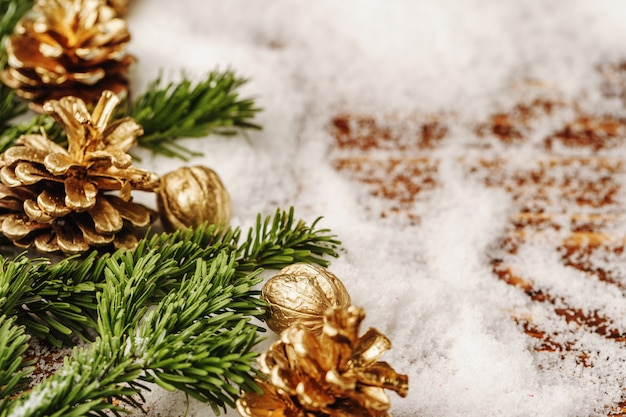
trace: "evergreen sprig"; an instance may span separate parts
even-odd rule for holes
[[[233,407],[241,389],[256,390],[252,365],[257,354],[252,348],[259,342],[259,327],[250,320],[264,315],[264,304],[253,287],[261,281],[259,274],[263,267],[283,267],[294,262],[311,262],[326,264],[325,256],[337,256],[336,248],[341,243],[326,229],[318,229],[294,218],[294,211],[277,210],[274,216],[258,216],[256,224],[241,243],[241,229],[206,225],[190,230],[159,234],[142,240],[135,250],[99,255],[95,252],[82,259],[75,257],[53,264],[45,259],[30,259],[22,255],[13,260],[0,258],[0,366],[8,372],[0,375],[0,387],[13,394],[22,389],[33,369],[22,358],[30,334],[55,342],[71,342],[75,336],[96,336],[95,340],[84,347],[75,347],[72,356],[66,358],[61,369],[28,392],[23,392],[11,399],[0,395],[0,417],[24,415],[35,416],[105,416],[108,411],[119,416],[124,406],[141,407],[141,391],[146,389],[145,383],[155,383],[167,389],[177,389],[211,405],[217,414],[220,408]]]
[[[252,98],[240,99],[237,90],[248,80],[237,76],[231,71],[215,71],[210,72],[203,81],[196,83],[185,77],[177,84],[171,83],[164,85],[160,77],[149,85],[146,92],[132,103],[129,114],[144,127],[144,135],[138,138],[139,145],[150,149],[157,153],[184,159],[197,153],[176,143],[175,139],[204,137],[210,134],[227,135],[234,135],[246,129],[261,129],[252,120],[260,110]]]
[[[251,228],[243,240],[240,228],[224,228],[213,225],[206,225],[190,230],[158,234],[140,241],[139,246],[131,253],[136,261],[156,250],[162,255],[158,260],[160,269],[169,271],[167,275],[160,275],[150,301],[155,303],[171,290],[179,286],[182,278],[194,270],[198,259],[210,260],[224,250],[236,257],[235,273],[237,277],[247,276],[260,268],[278,269],[296,262],[306,262],[327,265],[326,256],[337,256],[337,249],[340,243],[330,230],[316,227],[319,219],[308,225],[304,221],[295,219],[294,211],[292,207],[289,211],[279,210],[272,216],[258,216],[256,226]],[[96,297],[105,281],[104,271],[109,258],[131,256],[122,250],[111,254],[99,254],[94,252],[84,258],[71,257],[52,264],[48,259],[29,259],[22,255],[11,261],[5,259],[0,262],[0,314],[18,317],[18,324],[25,326],[27,332],[37,338],[46,340],[56,346],[71,345],[76,339],[93,340],[93,331],[96,326]],[[240,309],[248,314],[258,316],[262,304],[255,297],[243,297]]]
[[[259,284],[260,278],[255,274],[236,279],[234,258],[224,250],[210,261],[197,259],[195,270],[184,277],[179,286],[169,292],[146,317],[146,312],[161,277],[170,273],[177,266],[174,260],[165,261],[169,267],[162,268],[161,254],[152,251],[146,255],[136,259],[129,251],[122,256],[109,258],[103,271],[106,278],[102,292],[98,293],[98,339],[87,347],[74,349],[72,357],[66,359],[61,369],[30,391],[21,395],[0,411],[0,416],[67,416],[104,415],[103,410],[122,411],[116,400],[134,407],[139,407],[140,403],[136,396],[147,382],[154,382],[169,390],[179,389],[213,406],[216,412],[222,407],[233,406],[240,389],[255,389],[252,363],[257,354],[251,349],[259,342],[258,327],[250,322],[250,317],[238,311],[238,298],[251,292],[252,285]]]

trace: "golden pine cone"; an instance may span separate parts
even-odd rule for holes
[[[392,389],[402,396],[406,396],[408,392],[408,377],[397,373],[387,363],[378,360],[391,346],[389,339],[371,327],[362,337],[358,336],[360,324],[365,317],[362,308],[351,306],[347,308],[329,309],[325,314],[323,332],[318,336],[298,322],[282,333],[280,339],[259,357],[260,369],[269,379],[257,381],[264,393],[260,394],[252,392],[245,393],[237,401],[237,409],[243,417],[265,417],[271,415],[290,417],[378,417],[389,416],[390,400],[383,389]]]
[[[126,73],[134,58],[125,51],[130,38],[126,23],[104,0],[38,0],[31,13],[27,13],[17,24],[13,34],[6,43],[8,65],[0,77],[6,85],[16,90],[18,95],[29,101],[35,110],[41,111],[43,102],[70,95],[78,97],[89,103],[95,103],[103,90],[110,90],[119,95],[125,94],[128,88]]]
[[[38,250],[48,252],[60,250],[67,253],[85,252],[92,247],[112,243],[118,247],[132,247],[137,243],[132,232],[133,228],[146,226],[155,217],[153,211],[131,200],[131,190],[154,191],[159,182],[157,175],[131,166],[132,158],[125,151],[135,144],[137,136],[143,133],[141,126],[131,118],[124,118],[107,125],[119,101],[119,97],[106,90],[90,115],[83,100],[71,96],[46,102],[42,109],[61,123],[67,135],[68,150],[48,139],[45,134],[21,136],[13,146],[0,155],[0,210],[2,210],[0,231],[18,246],[27,247],[34,245]],[[118,191],[118,195],[106,194],[110,191]]]

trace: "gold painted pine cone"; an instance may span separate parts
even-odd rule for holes
[[[118,16],[117,12],[103,0],[37,0],[33,10],[21,19],[6,44],[8,65],[1,75],[2,81],[24,99],[29,100],[33,109],[40,111],[45,101],[71,95],[79,97],[88,103],[95,103],[103,90],[110,90],[119,95],[124,95],[128,88],[126,73],[134,58],[125,51],[130,38],[126,22]]]
[[[282,333],[279,340],[258,358],[260,371],[268,378],[258,380],[262,393],[249,392],[242,395],[236,402],[238,412],[245,417],[265,417],[269,416],[296,417],[389,417],[390,400],[384,389],[391,389],[403,397],[408,394],[408,376],[395,372],[389,364],[378,360],[391,346],[389,339],[372,327],[359,337],[359,327],[365,315],[361,307],[351,306],[347,308],[331,308],[325,313],[323,331],[319,337],[299,323],[292,326]]]
[[[350,306],[351,302],[349,294],[342,282],[331,272],[320,266],[304,263],[295,263],[282,269],[264,284],[261,297],[268,303],[268,314],[266,320],[268,327],[276,333],[280,333],[287,328],[298,322],[316,334],[321,333],[324,320],[324,314],[329,308],[336,307],[346,308]]]
[[[137,240],[133,233],[135,228],[148,225],[154,218],[154,212],[143,205],[132,202],[131,190],[153,191],[158,184],[158,178],[154,173],[131,166],[132,158],[126,153],[143,131],[140,125],[131,118],[124,118],[107,125],[120,99],[106,90],[90,115],[83,101],[73,96],[46,102],[43,109],[61,124],[67,135],[68,149],[64,148],[47,138],[45,133],[20,137],[13,146],[0,155],[0,231],[20,247],[36,247],[39,251],[74,253],[84,252],[95,246],[113,244],[117,247],[133,247]]]

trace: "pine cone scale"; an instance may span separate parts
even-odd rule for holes
[[[71,254],[84,252],[89,249],[89,245],[80,230],[76,225],[69,222],[64,223],[66,224],[52,224],[52,230],[54,231],[59,249],[66,253]]]
[[[76,168],[82,165],[75,163],[73,159],[67,154],[63,153],[51,153],[46,156],[44,160],[44,165],[47,170],[51,173],[56,176],[64,175],[72,168]]]
[[[38,251],[46,253],[51,253],[59,251],[60,249],[55,235],[51,233],[43,233],[45,234],[40,234],[35,237],[32,243]],[[28,247],[31,245],[29,244],[24,247]]]
[[[356,380],[366,385],[376,387],[394,390],[400,396],[405,397],[408,393],[408,377],[405,375],[399,374],[385,362],[377,362],[379,363],[371,364],[364,368],[353,369],[351,372]]]
[[[47,213],[41,209],[37,203],[34,200],[30,199],[24,201],[23,208],[24,211],[29,218],[31,220],[35,221],[39,223],[48,223],[54,220],[55,218],[54,216]]]
[[[16,145],[20,145],[42,151],[46,154],[55,153],[63,153],[67,154],[67,151],[59,145],[47,139],[46,135],[36,134],[30,134],[28,135],[24,135],[16,140]]]
[[[121,215],[105,197],[97,198],[96,204],[88,212],[93,220],[96,232],[106,234],[114,234],[123,229],[123,220]]]
[[[125,201],[121,198],[114,196],[108,196],[108,201],[112,206],[120,215],[123,219],[129,221],[133,226],[140,227],[146,226],[152,222],[153,212],[145,207],[137,205],[129,201]]]
[[[6,150],[3,155],[3,163],[10,165],[19,161],[29,161],[38,163],[43,164],[48,154],[45,150],[41,150],[36,148],[20,146],[14,146]]]
[[[82,219],[77,221],[77,225],[80,229],[86,241],[91,245],[96,246],[100,246],[108,244],[114,241],[115,237],[115,234],[99,233],[95,228],[93,222],[88,219]]]
[[[47,172],[41,169],[34,164],[25,161],[21,161],[14,165],[14,173],[16,178],[23,184],[29,185],[37,183],[42,180],[59,181]]]
[[[8,238],[12,240],[20,240],[24,239],[34,230],[47,228],[48,227],[44,224],[31,221],[25,216],[16,214],[5,217],[2,223],[2,233]]]
[[[0,170],[0,180],[5,186],[10,187],[18,187],[22,185],[21,181],[17,177],[15,173],[14,169],[8,166],[3,166]]]
[[[357,344],[355,350],[350,366],[359,367],[369,366],[375,363],[387,350],[391,349],[391,341],[376,329],[369,328],[364,335],[362,335]]]
[[[143,134],[143,127],[133,119],[129,118],[123,118],[111,124],[104,130],[103,134],[107,141],[106,148],[116,148],[123,151],[130,149],[136,142],[135,138]]]
[[[37,197],[37,203],[42,210],[51,215],[57,218],[63,217],[67,215],[72,212],[72,209],[66,206],[64,202],[64,196],[59,193],[53,193],[48,190],[43,190]]]
[[[97,199],[98,189],[96,185],[74,176],[69,176],[64,180],[65,190],[65,205],[75,211],[82,211],[93,208],[96,204]]]

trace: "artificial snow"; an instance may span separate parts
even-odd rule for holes
[[[241,95],[255,97],[263,110],[257,119],[264,129],[239,138],[211,137],[184,143],[205,154],[188,162],[212,167],[222,178],[233,200],[233,225],[252,226],[257,213],[272,214],[279,207],[295,206],[295,214],[310,221],[323,215],[321,226],[333,230],[343,242],[341,255],[329,268],[343,280],[354,301],[368,312],[364,327],[376,327],[393,341],[393,348],[383,357],[398,371],[409,375],[410,387],[407,399],[391,393],[393,416],[600,416],[621,400],[626,372],[626,353],[622,345],[567,321],[545,302],[531,303],[524,292],[496,278],[490,261],[501,255],[497,239],[509,232],[513,199],[503,188],[486,186],[484,179],[504,177],[545,156],[537,144],[580,109],[590,112],[625,112],[620,100],[598,95],[599,65],[626,60],[626,3],[620,0],[528,0],[376,0],[254,0],[131,0],[129,26],[133,39],[129,49],[138,59],[132,70],[133,95],[159,74],[174,81],[182,74],[199,78],[210,70],[230,68],[250,80]],[[340,114],[373,116],[381,121],[406,120],[416,115],[440,115],[449,129],[441,145],[425,152],[411,147],[411,135],[404,136],[407,150],[366,154],[373,159],[426,155],[439,161],[436,185],[406,206],[419,220],[411,222],[401,215],[380,216],[387,203],[332,164],[337,158],[358,156],[358,151],[337,149],[331,133],[331,120]],[[587,313],[598,311],[614,320],[613,327],[626,329],[626,303],[622,289],[563,265],[562,253],[550,239],[562,232],[546,230],[546,239],[529,240],[504,261],[513,273],[555,296],[554,307],[573,305]],[[528,141],[518,146],[486,140],[490,147],[475,147],[474,124],[538,95],[565,105],[555,108],[550,117],[528,121]],[[211,407],[156,388],[146,396],[147,417],[212,415]],[[471,176],[460,161],[497,155],[507,160],[501,170]],[[523,322],[551,331],[549,343],[568,344],[570,351],[560,354],[539,349],[541,341],[523,333]],[[623,283],[626,267],[623,255],[594,252],[589,261],[611,268]],[[140,152],[142,166],[162,174],[184,163]],[[586,178],[585,167],[574,166],[550,173],[557,183],[564,183],[569,171]],[[559,203],[560,191],[550,188],[544,199]],[[556,143],[553,148],[566,154],[575,152]],[[576,352],[588,352],[583,360]]]

